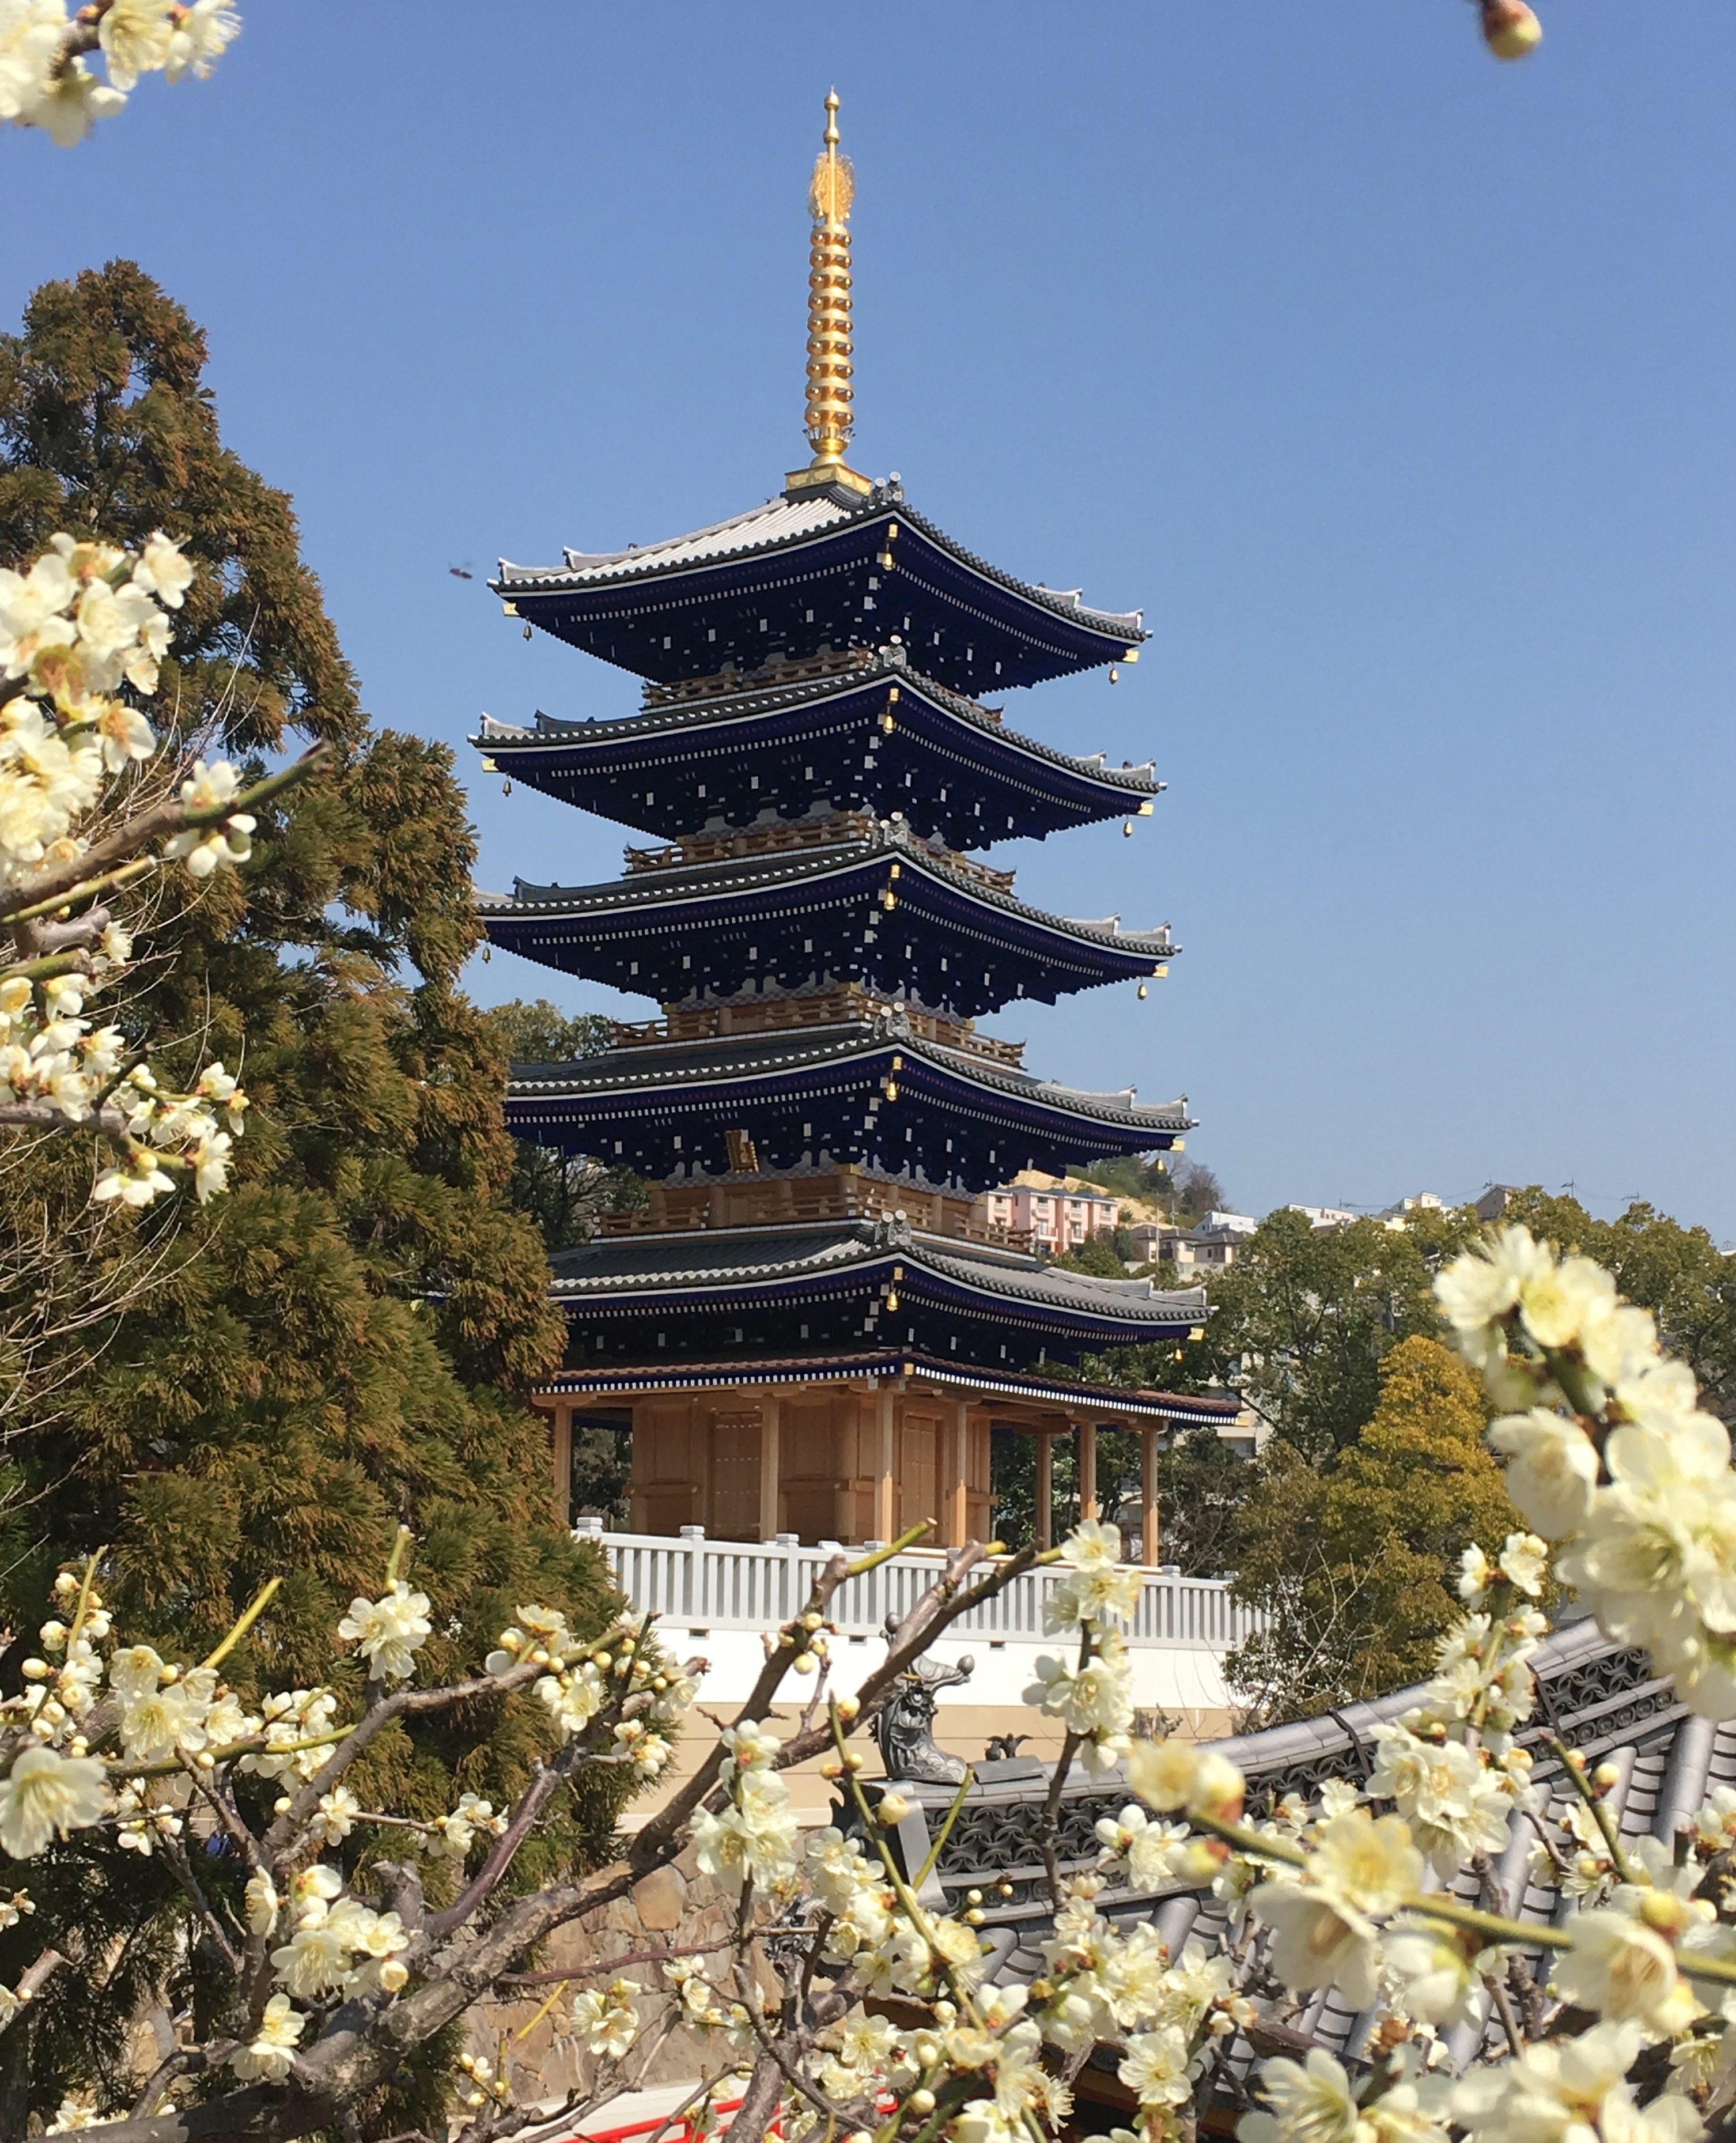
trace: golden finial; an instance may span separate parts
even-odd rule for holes
[[[796,491],[834,483],[863,493],[872,488],[869,481],[848,468],[843,458],[853,428],[851,245],[848,220],[853,198],[853,170],[848,158],[838,155],[838,97],[834,89],[825,98],[824,146],[814,166],[808,195],[812,223],[807,351],[805,426],[814,458],[809,468],[789,476],[787,487]]]

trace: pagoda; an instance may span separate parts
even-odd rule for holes
[[[553,1261],[571,1336],[566,1366],[540,1394],[556,1418],[558,1469],[576,1425],[631,1428],[634,1531],[883,1542],[929,1517],[948,1542],[987,1537],[994,1432],[1037,1437],[1039,1525],[1048,1526],[1051,1438],[1080,1437],[1084,1508],[1094,1512],[1096,1428],[1136,1424],[1146,1431],[1146,1561],[1155,1560],[1153,1440],[1174,1422],[1219,1422],[1234,1405],[1089,1388],[1066,1373],[1090,1352],[1185,1338],[1204,1314],[1203,1294],[1056,1269],[978,1216],[977,1194],[1018,1172],[1180,1146],[1186,1105],[1071,1089],[1026,1071],[1021,1045],[977,1031],[977,1019],[1010,1004],[1165,974],[1170,932],[1046,913],[976,854],[999,840],[1151,813],[1155,770],[1067,753],[1009,727],[990,696],[1137,656],[1143,623],[995,569],[844,458],[853,428],[849,162],[839,154],[834,94],[813,178],[806,426],[812,458],[769,502],[691,535],[530,569],[502,562],[494,586],[509,615],[644,680],[641,710],[627,719],[483,723],[484,766],[649,837],[606,884],[529,884],[479,898],[492,944],[660,1004],[660,1017],[616,1025],[611,1047],[576,1062],[516,1066],[506,1109],[516,1135],[648,1178],[649,1202]]]

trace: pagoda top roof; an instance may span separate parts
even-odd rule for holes
[[[1125,1327],[1130,1337],[1145,1328],[1196,1324],[1208,1314],[1204,1289],[1161,1290],[1148,1279],[1109,1279],[1049,1266],[1029,1255],[917,1231],[897,1217],[639,1234],[599,1238],[554,1255],[552,1298],[573,1309],[597,1296],[741,1291],[744,1286],[795,1282],[896,1265],[904,1271],[907,1289],[913,1270],[965,1291],[1100,1327]]]
[[[1026,685],[1118,660],[1146,637],[1141,613],[1097,611],[1084,604],[1081,591],[1054,590],[1005,572],[964,547],[905,501],[900,485],[884,483],[859,498],[833,490],[779,498],[697,531],[652,544],[595,553],[567,549],[560,566],[526,567],[502,559],[492,588],[531,623],[635,673],[664,683],[714,672],[726,661],[756,668],[771,648],[791,656],[898,640],[945,682],[963,690]]]
[[[732,1036],[615,1049],[564,1063],[514,1064],[508,1092],[514,1099],[551,1099],[565,1095],[605,1096],[657,1087],[726,1085],[773,1075],[830,1067],[895,1050],[905,1058],[929,1064],[957,1078],[1075,1116],[1091,1117],[1122,1129],[1149,1131],[1155,1142],[1193,1128],[1185,1096],[1161,1104],[1140,1106],[1134,1088],[1102,1093],[1079,1090],[922,1037],[895,1011],[873,1018],[819,1027],[764,1030]]]

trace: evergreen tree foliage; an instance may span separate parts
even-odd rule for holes
[[[1502,1468],[1483,1440],[1487,1418],[1478,1381],[1457,1356],[1434,1339],[1412,1334],[1390,1348],[1379,1366],[1379,1400],[1362,1433],[1323,1466],[1313,1466],[1286,1441],[1270,1445],[1240,1516],[1238,1598],[1267,1612],[1269,1626],[1231,1656],[1232,1681],[1252,1695],[1252,1717],[1260,1725],[1372,1696],[1421,1678],[1432,1669],[1435,1642],[1460,1611],[1453,1590],[1460,1556],[1473,1541],[1497,1555],[1507,1533],[1525,1528],[1506,1493]]]
[[[522,1396],[564,1349],[538,1230],[508,1197],[515,1156],[500,1110],[509,1048],[501,1025],[460,993],[459,969],[478,940],[470,892],[473,839],[448,750],[369,724],[299,543],[292,505],[221,443],[199,328],[137,266],[118,261],[37,292],[20,334],[0,339],[0,562],[20,564],[60,527],[135,543],[161,526],[199,563],[155,705],[177,707],[180,733],[259,764],[306,739],[329,739],[335,760],[258,834],[254,864],[193,895],[158,893],[148,1013],[171,1072],[217,1056],[242,1071],[255,1105],[229,1195],[203,1210],[185,1200],[104,1224],[105,1256],[118,1269],[156,1269],[143,1299],[67,1343],[10,1457],[0,1607],[14,1631],[33,1631],[57,1568],[106,1546],[116,1572],[103,1588],[123,1620],[168,1655],[200,1657],[269,1577],[285,1582],[245,1651],[284,1682],[316,1674],[352,1594],[378,1591],[398,1522],[416,1533],[410,1574],[434,1604],[428,1671],[442,1680],[471,1669],[522,1601],[536,1598],[593,1625],[611,1605],[601,1565],[567,1537],[553,1499],[547,1426]],[[39,1896],[36,1922],[0,1939],[0,1977],[10,1981],[64,1910],[87,1943],[127,1938],[101,2015],[63,2013],[52,1982],[32,2009],[28,2059],[87,2075],[116,2048],[156,1972],[196,1976],[210,1961],[159,1955],[149,1901],[168,1876],[125,1853],[113,1892],[79,1900]],[[502,1803],[539,1752],[534,1728],[507,1738],[485,1710],[430,1733],[388,1732],[369,1767],[368,1789],[411,1815],[448,1806],[451,1777]],[[88,1195],[90,1164],[14,1154],[0,1183],[0,1224],[17,1244]],[[525,1880],[608,1833],[608,1793],[551,1825]]]

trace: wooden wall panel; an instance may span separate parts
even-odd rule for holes
[[[709,1435],[704,1426],[702,1410],[692,1401],[683,1398],[642,1399],[635,1405],[631,1455],[631,1509],[634,1530],[649,1533],[675,1535],[683,1525],[706,1523],[709,1497]]]

